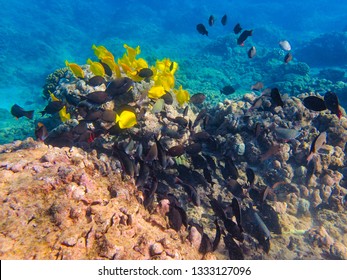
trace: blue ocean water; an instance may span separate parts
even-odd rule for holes
[[[168,57],[179,62],[180,68],[177,74],[177,81],[192,93],[202,91],[209,93],[211,101],[221,99],[219,89],[228,82],[236,86],[239,94],[245,93],[252,83],[258,79],[264,79],[269,84],[274,83],[277,77],[270,79],[272,66],[283,58],[277,42],[284,39],[291,41],[295,62],[307,62],[313,73],[323,67],[345,68],[347,61],[347,43],[344,36],[347,26],[347,2],[326,0],[292,1],[224,1],[220,0],[142,1],[129,0],[71,1],[16,0],[10,1],[0,0],[0,58],[2,69],[0,88],[0,127],[3,131],[1,143],[25,137],[20,127],[33,122],[23,118],[18,121],[8,114],[11,106],[16,103],[28,109],[42,110],[47,102],[42,95],[42,87],[45,83],[46,76],[64,65],[65,59],[84,65],[88,57],[95,57],[91,48],[93,44],[106,46],[118,58],[124,53],[123,44],[141,47],[141,56],[152,63],[158,58]],[[254,29],[253,35],[247,42],[246,46],[235,48],[236,35],[232,31],[237,22],[245,29]],[[251,45],[259,46],[259,55],[262,59],[249,61],[245,53]],[[209,36],[203,36],[196,31],[197,23],[203,23],[209,30]],[[208,19],[211,14],[215,15],[216,21],[212,27],[208,27]],[[219,21],[225,13],[228,17],[227,25],[223,26]],[[321,36],[315,44],[308,45],[306,51],[303,47]],[[347,101],[338,93],[342,104]],[[329,37],[337,32],[337,36]]]

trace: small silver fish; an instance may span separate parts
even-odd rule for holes
[[[279,42],[279,46],[285,51],[289,51],[291,50],[291,46],[289,42],[286,40],[281,41]]]

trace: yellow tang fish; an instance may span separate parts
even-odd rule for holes
[[[102,78],[105,74],[105,72],[104,68],[101,63],[97,62],[93,62],[90,58],[89,60],[88,58],[87,63],[88,64],[90,65],[90,69],[92,73],[96,76],[102,76]]]
[[[176,98],[178,102],[181,106],[186,102],[187,102],[191,99],[190,98],[189,94],[187,90],[183,90],[181,85],[178,90],[174,90],[175,94],[176,94]]]
[[[81,67],[78,65],[74,63],[69,63],[66,59],[65,64],[71,71],[75,76],[76,77],[80,78],[84,78],[84,73]]]
[[[59,115],[62,122],[67,122],[65,121],[70,120],[71,116],[70,118],[70,113],[67,113],[66,110],[66,106],[65,106],[59,111]]]
[[[148,92],[148,97],[153,99],[157,99],[161,97],[166,94],[164,87],[160,85],[161,86],[153,86]]]
[[[102,60],[106,57],[111,57],[114,61],[114,57],[113,54],[109,51],[103,46],[99,46],[93,45],[92,48],[94,50],[94,54],[98,57],[98,59]]]
[[[137,124],[136,116],[135,112],[129,109],[125,109],[118,115],[117,113],[116,116],[115,122],[118,123],[118,124],[121,129],[130,128]]]
[[[60,99],[58,99],[49,89],[48,91],[53,102],[54,101],[60,101]]]

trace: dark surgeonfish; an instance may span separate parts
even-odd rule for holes
[[[340,120],[342,113],[339,104],[338,98],[336,94],[336,93],[329,91],[325,93],[324,97],[324,101],[327,108],[328,109],[329,109],[332,114],[336,114]]]
[[[127,77],[120,77],[122,78],[117,78],[109,82],[105,91],[106,92],[110,95],[114,97],[117,96],[124,94],[130,91],[133,87],[134,82],[129,78]]]
[[[246,39],[250,36],[252,36],[253,30],[244,30],[241,34],[237,40],[237,44],[243,46],[244,46],[244,43]]]
[[[149,68],[143,68],[139,71],[138,71],[137,75],[143,78],[151,78],[149,77],[153,76],[153,71]]]
[[[43,123],[39,122],[36,127],[35,129],[35,133],[36,139],[40,141],[44,141],[48,136],[48,132],[46,127]]]
[[[255,46],[252,46],[248,51],[247,53],[249,58],[253,58],[256,54],[256,50]]]
[[[227,23],[227,15],[226,14],[222,17],[221,22],[224,27]]]
[[[283,102],[279,91],[278,88],[274,88],[272,89],[271,90],[271,97],[276,107],[279,106],[283,107],[284,105],[284,103]]]
[[[193,96],[191,96],[189,101],[195,105],[201,104],[205,101],[206,97],[206,95],[202,93],[198,93],[194,94]]]
[[[64,102],[60,101],[52,101],[51,103],[50,101],[43,111],[41,111],[42,116],[44,116],[46,114],[54,114],[58,112],[65,106]]]
[[[223,236],[225,246],[228,250],[230,260],[244,260],[244,256],[242,251],[241,249],[233,239],[232,235],[229,233]]]
[[[105,63],[101,61],[99,61],[100,63],[103,67],[106,75],[110,77],[112,76],[112,71],[110,67]]]
[[[321,98],[317,96],[309,96],[303,99],[303,105],[308,109],[314,111],[322,111],[327,109],[326,104],[325,106],[325,101]]]
[[[242,215],[243,219],[242,225],[245,231],[257,239],[259,243],[263,248],[266,253],[268,253],[270,249],[270,242],[271,236],[270,231],[264,222],[261,218],[258,213],[258,211],[254,210],[252,206],[251,207],[247,207],[245,210],[241,210]]]
[[[11,114],[18,119],[24,116],[28,118],[28,119],[32,119],[33,117],[34,110],[27,111],[23,109],[23,108],[16,104],[14,104],[11,108]]]
[[[199,23],[196,27],[197,30],[200,34],[208,36],[208,31],[207,31],[205,26],[204,25],[200,23],[200,25]]]
[[[235,93],[235,90],[232,86],[228,85],[229,86],[222,87],[224,88],[220,90],[221,93],[225,95],[229,95]]]
[[[239,34],[242,30],[242,28],[239,23],[237,23],[234,28],[233,30],[235,34]]]
[[[253,170],[254,169],[248,168],[246,168],[246,171],[247,181],[249,185],[249,187],[253,187],[255,179],[255,174]]]
[[[287,53],[284,58],[284,61],[286,64],[290,62],[293,58],[292,54],[291,53]]]
[[[209,20],[208,19],[209,26],[213,26],[215,19],[213,15],[210,15]]]
[[[327,142],[327,132],[325,131],[323,131],[314,139],[311,145],[310,150],[309,157],[308,155],[307,159],[308,164],[312,159],[318,152]]]
[[[101,76],[95,76],[91,78],[90,78],[87,83],[88,85],[93,86],[93,87],[98,86],[104,83],[105,83],[105,79]]]
[[[102,104],[109,100],[109,95],[104,91],[95,91],[90,93],[89,93],[81,98],[85,98],[92,103],[98,104]]]

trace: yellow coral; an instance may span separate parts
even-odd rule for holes
[[[183,90],[181,85],[178,90],[174,89],[174,92],[176,96],[176,98],[179,104],[182,106],[182,105],[190,100],[190,96],[187,90]]]

